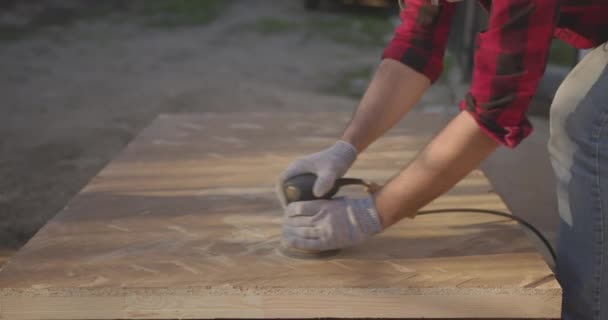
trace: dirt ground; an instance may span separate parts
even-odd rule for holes
[[[45,27],[17,40],[3,41],[0,46],[0,94],[2,98],[0,124],[0,256],[7,256],[22,245],[146,125],[160,112],[235,112],[253,110],[353,110],[357,102],[351,95],[361,92],[381,52],[384,39],[364,44],[327,33],[331,29],[311,29],[317,17],[332,18],[335,12],[310,13],[304,10],[299,1],[273,1],[250,0],[233,2],[210,24],[174,27],[151,26],[119,13],[80,21],[67,25]],[[439,84],[427,96],[423,105],[441,109],[450,104],[453,97],[443,84]]]

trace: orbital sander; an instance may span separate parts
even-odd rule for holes
[[[377,191],[380,187],[379,185],[359,178],[340,178],[336,180],[332,188],[325,194],[319,197],[314,196],[313,189],[317,176],[311,173],[307,173],[294,176],[284,182],[282,186],[282,190],[287,204],[298,201],[327,200],[332,198],[339,192],[342,187],[350,185],[357,185],[362,186],[367,193],[372,193]],[[306,250],[288,247],[282,244],[280,248],[280,252],[289,257],[301,259],[320,259],[333,256],[339,253],[340,249],[321,251]]]

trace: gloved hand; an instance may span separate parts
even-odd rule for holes
[[[318,197],[325,195],[333,187],[335,180],[342,177],[354,163],[357,157],[357,152],[356,148],[346,141],[339,140],[332,146],[320,152],[308,155],[293,162],[279,177],[276,187],[276,193],[284,208],[287,204],[282,190],[283,183],[290,178],[297,175],[307,173],[314,173],[317,177],[313,189],[313,194]]]
[[[382,226],[372,196],[361,199],[357,199],[345,197],[340,197],[329,200],[304,201],[291,203],[287,206],[283,222],[282,239],[282,244],[287,247],[299,249],[321,251],[348,247],[357,244],[382,231]]]

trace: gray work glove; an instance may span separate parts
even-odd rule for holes
[[[300,174],[309,173],[314,173],[317,177],[313,189],[313,194],[318,197],[325,195],[333,187],[335,180],[342,177],[354,163],[357,157],[357,152],[356,148],[346,141],[339,140],[332,146],[320,152],[308,155],[293,162],[280,176],[277,183],[277,195],[284,208],[287,204],[283,193],[281,189],[284,182],[290,178]]]
[[[381,223],[371,195],[365,198],[359,199],[340,197],[329,200],[322,200],[294,202],[287,206],[284,217],[282,235],[282,244],[287,247],[299,249],[321,251],[343,248],[353,246],[382,231]]]

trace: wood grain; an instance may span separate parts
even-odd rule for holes
[[[551,272],[518,226],[504,218],[466,213],[420,217],[401,222],[380,235],[329,260],[302,261],[285,257],[276,251],[280,235],[281,210],[273,194],[273,180],[295,157],[324,148],[334,141],[350,116],[343,113],[250,113],[192,115],[163,115],[142,133],[0,270],[0,319],[169,319],[238,318],[559,318],[561,291]],[[364,153],[349,174],[382,183],[411,160],[424,143],[447,121],[441,117],[415,113]],[[477,170],[428,208],[465,207],[507,210],[483,174]],[[354,195],[361,191],[352,189],[345,192]]]

